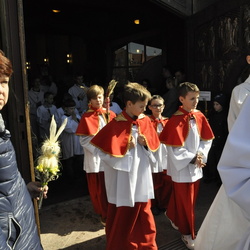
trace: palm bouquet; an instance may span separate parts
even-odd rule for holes
[[[50,181],[55,180],[59,177],[60,168],[59,165],[60,164],[59,160],[60,150],[61,152],[60,145],[58,139],[58,138],[64,129],[67,123],[67,119],[64,120],[60,128],[56,131],[57,130],[57,126],[53,115],[52,118],[50,126],[50,134],[49,138],[44,141],[41,147],[41,155],[39,156],[37,160],[37,164],[35,168],[36,178],[41,181],[42,190],[39,197],[38,206],[39,210],[41,208],[43,200],[43,193],[45,186],[47,186]]]
[[[117,81],[113,80],[112,79],[109,83],[109,84],[106,91],[106,99],[107,103],[106,104],[106,110],[107,122],[111,121],[110,120],[110,97],[113,92],[115,87],[117,83]]]

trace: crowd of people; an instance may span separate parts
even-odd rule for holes
[[[34,151],[49,134],[49,127],[50,121],[53,115],[59,127],[66,117],[67,124],[60,137],[62,153],[63,175],[72,181],[79,176],[79,170],[83,168],[86,174],[89,192],[95,213],[100,216],[100,222],[105,226],[106,238],[106,249],[110,250],[123,249],[158,249],[156,242],[157,230],[154,219],[154,215],[164,212],[174,229],[180,232],[182,240],[188,249],[203,249],[200,239],[208,222],[204,224],[198,237],[198,243],[196,248],[195,206],[204,169],[204,182],[209,183],[215,180],[220,186],[221,180],[220,174],[225,172],[226,166],[221,167],[219,175],[217,167],[228,135],[227,124],[227,103],[225,95],[221,93],[215,96],[213,100],[213,109],[207,117],[197,109],[200,91],[197,85],[187,81],[184,71],[179,68],[173,77],[167,66],[163,71],[166,94],[162,95],[155,93],[151,94],[148,82],[144,79],[142,84],[130,82],[123,87],[121,105],[113,101],[114,95],[107,97],[104,88],[100,85],[87,86],[82,75],[76,75],[74,84],[63,96],[60,107],[55,105],[55,98],[57,94],[57,85],[49,78],[35,78],[28,93],[30,108],[31,129],[35,139],[33,141]],[[15,244],[23,249],[42,249],[34,221],[31,200],[27,195],[29,190],[35,199],[41,191],[39,182],[31,183],[26,187],[17,169],[15,161],[11,159],[16,176],[13,181],[14,188],[17,184],[22,187],[17,190],[11,189],[14,194],[23,197],[20,201],[24,207],[22,217],[30,217],[29,221],[22,222],[16,207],[10,206],[8,212],[12,212],[11,223],[15,229],[11,238],[6,234],[9,223],[5,217],[6,226],[1,228],[1,244],[14,246]],[[5,91],[6,99],[0,99],[0,109],[6,104],[8,97],[8,82],[12,72],[11,62],[0,52],[0,69],[1,91]],[[1,143],[10,145],[9,132],[2,126],[0,127]],[[238,204],[238,197],[230,193],[231,185],[225,184],[226,190]],[[239,244],[247,249],[248,238],[246,234],[246,241]],[[227,183],[228,173],[221,178]],[[245,213],[248,203],[243,204]],[[230,249],[220,245],[222,250]],[[0,171],[5,171],[2,163]],[[47,188],[43,194],[46,198]],[[12,148],[10,154],[15,153]],[[230,145],[228,150],[234,147]],[[10,160],[7,155],[6,161]],[[226,161],[222,162],[227,165]]]

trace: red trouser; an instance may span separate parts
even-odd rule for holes
[[[113,204],[108,203],[108,214],[106,224],[106,235],[107,241],[106,250],[133,250],[137,249],[150,250],[158,250],[155,239],[156,237],[156,230],[154,218],[150,209],[151,205],[150,201],[148,202],[136,202],[134,207],[117,207]]]
[[[107,211],[108,203],[107,198],[105,185],[104,178],[104,172],[100,172],[96,173],[88,173],[86,174],[88,183],[88,187],[90,196],[94,209],[97,214],[101,215],[102,218],[105,219],[107,218]]]
[[[172,180],[170,176],[166,174],[166,170],[162,171],[164,172],[154,173],[153,174],[153,181],[154,185],[155,199],[152,200],[152,207],[156,206],[157,207],[161,209],[167,209],[168,207],[169,200],[172,192]]]
[[[173,190],[170,199],[167,212],[167,215],[174,223],[178,227],[181,234],[187,235],[191,234],[193,239],[195,238],[195,215],[194,215],[196,199],[197,197],[199,188],[200,180],[197,181],[193,183],[181,183],[173,182]]]

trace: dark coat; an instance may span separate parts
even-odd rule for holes
[[[33,205],[31,198],[25,183],[18,170],[14,148],[10,140],[10,135],[9,131],[5,130],[4,123],[0,113],[0,250],[16,249],[17,250],[38,250],[43,249],[41,245],[36,226]]]

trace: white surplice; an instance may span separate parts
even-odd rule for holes
[[[103,166],[101,163],[101,159],[100,158],[99,153],[96,147],[91,144],[90,142],[93,137],[94,136],[85,136],[81,135],[79,139],[80,141],[81,146],[83,147],[84,153],[84,169],[86,172],[87,173],[95,173],[102,172],[104,171]],[[99,115],[99,127],[102,128],[106,125],[106,123],[102,115]]]
[[[197,153],[198,152],[202,153],[204,158],[203,157],[203,162],[207,162],[207,156],[211,146],[212,140],[205,141],[201,140],[200,136],[198,132],[196,123],[194,119],[190,119],[190,128],[189,133],[186,139],[183,147],[177,147],[167,146],[168,158],[168,173],[171,177],[174,182],[183,183],[192,183],[202,178],[203,174],[202,173],[202,168],[199,168],[195,165],[190,163]]]
[[[249,126],[250,121],[248,112],[250,109],[250,97],[248,97],[250,89],[250,76],[244,83],[239,85],[234,88],[231,99],[228,117],[228,124],[230,132],[218,165],[223,184],[212,204],[203,222],[196,238],[195,247],[196,250],[226,250],[230,249],[237,250],[250,250],[250,225],[242,206],[242,196],[239,195],[239,191],[244,191],[241,185],[243,180],[242,171],[245,175],[247,179],[247,173],[250,170],[244,167],[249,167],[250,158],[247,162],[240,158],[241,150],[244,146],[245,160],[250,153],[249,146],[245,148],[247,142],[249,145],[249,129],[240,126]],[[238,192],[234,191],[235,183],[238,183]],[[244,113],[240,111],[242,105],[244,109]],[[250,190],[250,185],[247,193],[241,195],[247,195]],[[238,199],[240,199],[237,204],[234,202]],[[227,193],[225,191],[224,186],[226,187]],[[242,116],[238,122],[239,116]],[[241,136],[240,136],[236,133],[241,133]],[[233,167],[235,172],[231,171]],[[236,192],[238,197],[235,197]]]
[[[132,131],[132,136],[135,138],[136,144],[135,148],[128,150],[125,156],[121,157],[114,157],[104,153],[99,150],[99,154],[104,165],[105,178],[105,182],[108,200],[108,202],[116,205],[117,207],[122,206],[126,206],[133,207],[135,204],[135,202],[148,202],[148,200],[154,198],[154,191],[152,177],[152,169],[155,164],[157,168],[157,162],[155,156],[158,152],[153,153],[137,143],[138,133],[138,128],[135,126],[133,126]]]

